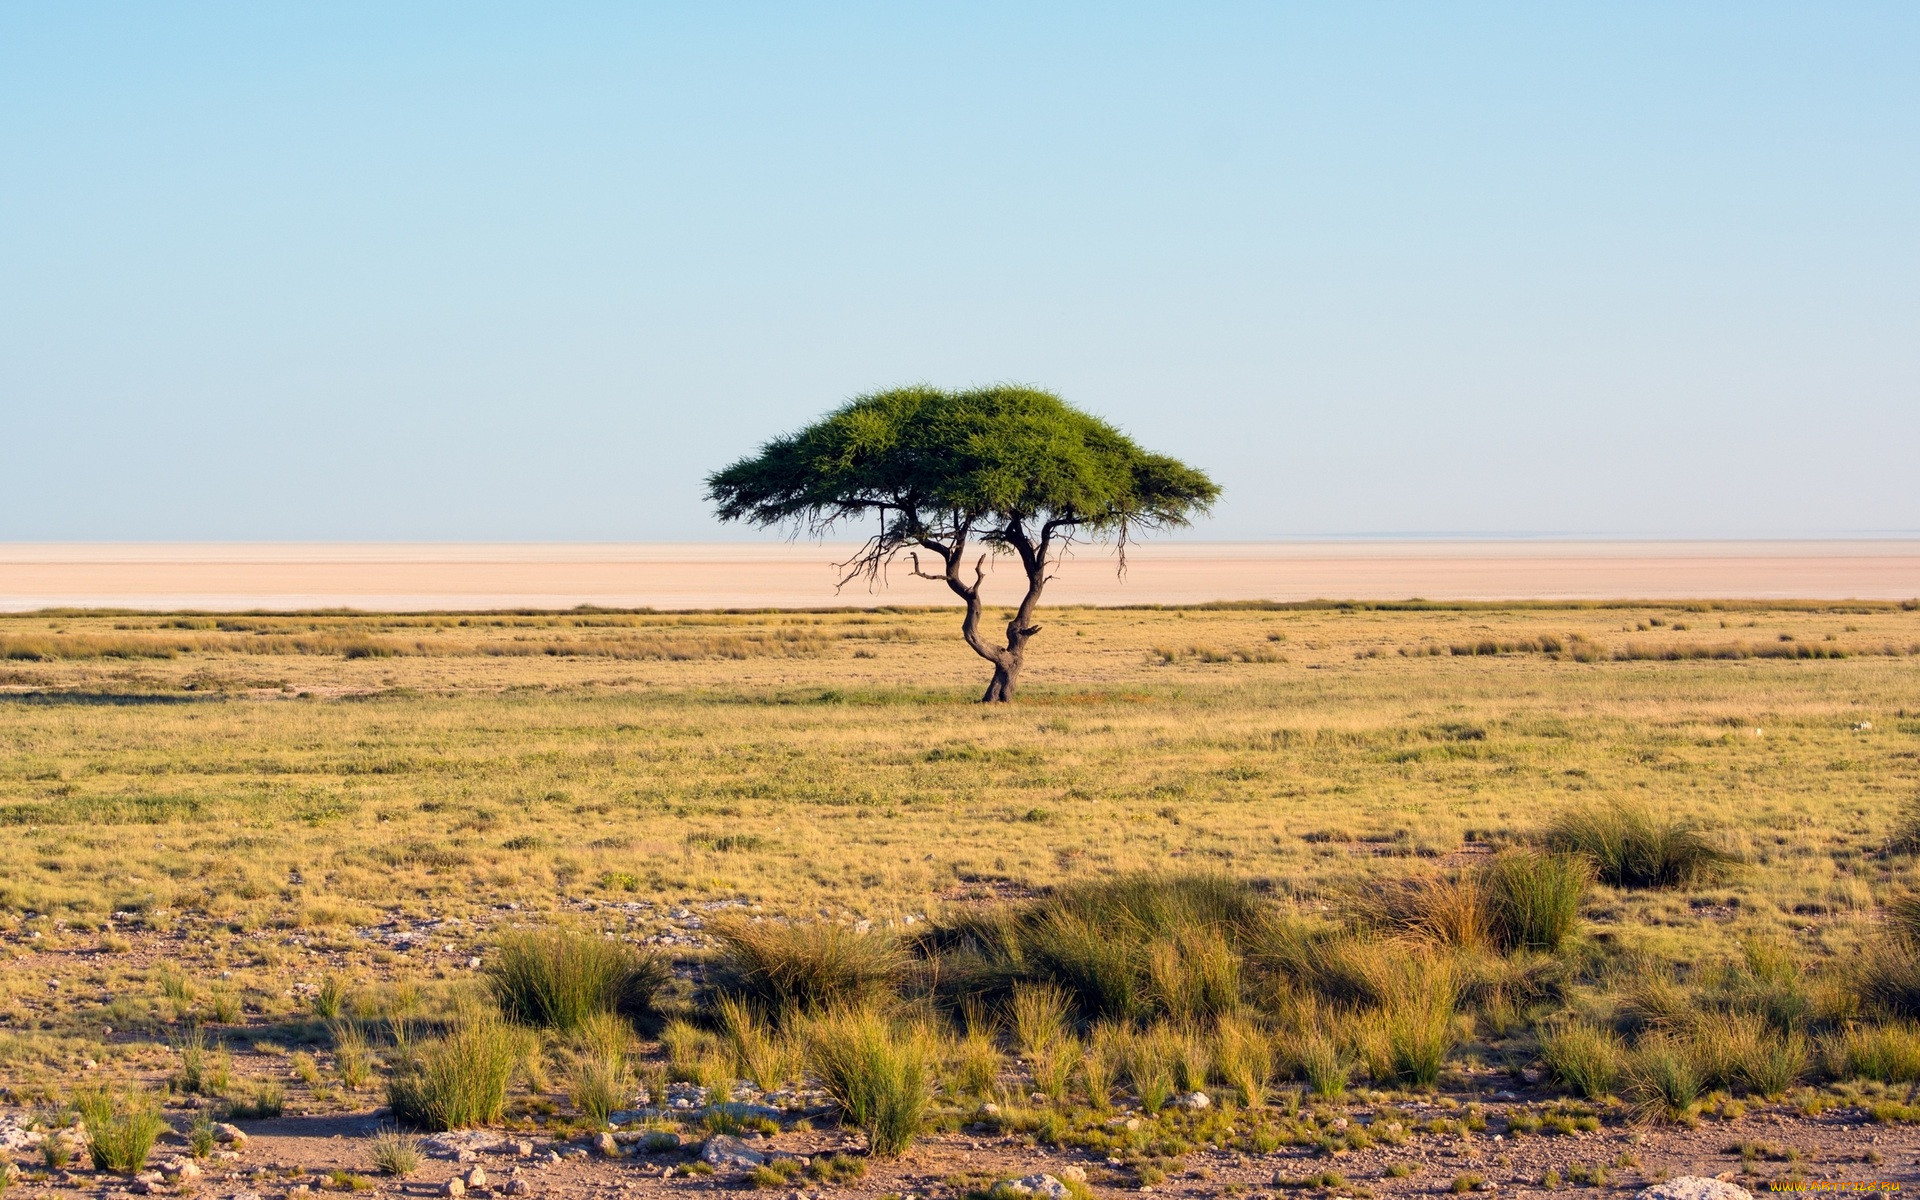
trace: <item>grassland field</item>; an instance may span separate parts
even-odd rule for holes
[[[906,928],[991,899],[1131,871],[1203,871],[1253,880],[1289,908],[1321,912],[1378,879],[1426,874],[1477,861],[1577,805],[1626,799],[1687,818],[1739,861],[1713,884],[1674,890],[1593,890],[1583,914],[1592,940],[1640,962],[1729,962],[1754,940],[1787,945],[1809,964],[1843,963],[1876,934],[1882,901],[1911,880],[1913,857],[1884,853],[1920,788],[1920,613],[1911,604],[1688,604],[1303,606],[1048,610],[1015,704],[974,704],[985,674],[943,611],[236,615],[57,613],[0,618],[0,1079],[16,1099],[55,1096],[83,1072],[152,1071],[165,1049],[129,1047],[112,1036],[219,993],[258,1023],[300,1015],[330,979],[365,991],[468,979],[500,929],[555,922],[696,952],[712,913],[730,909]]]
[[[1041,885],[1082,874],[1188,865],[1259,878],[1307,903],[1330,887],[1511,838],[1583,798],[1639,796],[1715,830],[1748,864],[1708,895],[1609,897],[1610,932],[1693,954],[1744,933],[1779,930],[1825,952],[1842,949],[1891,880],[1876,851],[1920,777],[1920,612],[1893,605],[1231,610],[1051,611],[1018,704],[974,705],[982,665],[955,639],[950,613],[227,617],[33,616],[1,620],[0,911],[12,926],[104,928],[113,915],[210,917],[238,934],[266,928],[334,932],[400,912],[445,918],[511,901],[532,910],[578,900],[745,900],[779,912],[829,911],[885,921],[924,914],[974,885]],[[1654,658],[1730,650],[1846,654],[1835,658]],[[1573,662],[1564,646],[1577,639],[1632,660]],[[1545,640],[1562,652],[1474,653]]]

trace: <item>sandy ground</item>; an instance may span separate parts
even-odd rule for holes
[[[836,588],[833,564],[851,549],[837,544],[22,544],[0,545],[0,612],[60,607],[239,610],[338,607],[392,611],[578,606],[685,608],[925,605],[952,601],[940,585],[912,578],[903,563],[886,586]],[[1165,542],[1134,547],[1125,577],[1117,576],[1110,550],[1085,546],[1047,590],[1051,604],[1199,603],[1218,600],[1739,598],[1906,599],[1920,596],[1920,540],[1741,542],[1309,542],[1252,544]],[[1015,573],[1006,565],[989,583],[990,599],[1014,597]]]

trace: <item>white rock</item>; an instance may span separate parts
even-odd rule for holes
[[[464,1175],[464,1182],[468,1188],[478,1188],[485,1187],[487,1183],[487,1175],[483,1167],[475,1165]]]
[[[715,1134],[708,1138],[701,1152],[701,1160],[710,1166],[719,1167],[723,1166],[749,1168],[764,1164],[764,1156],[751,1148],[738,1138],[722,1134]]]
[[[1751,1193],[1735,1185],[1718,1179],[1695,1176],[1680,1176],[1640,1191],[1634,1200],[1753,1200]]]
[[[0,1153],[10,1153],[36,1148],[44,1139],[43,1135],[26,1129],[6,1120],[0,1120]]]
[[[503,1145],[506,1140],[502,1135],[484,1130],[457,1130],[438,1134],[422,1139],[421,1148],[430,1155],[461,1161],[460,1156],[464,1153],[470,1156],[485,1151],[491,1151]]]
[[[164,1163],[161,1168],[164,1177],[171,1183],[191,1183],[199,1179],[202,1174],[201,1168],[191,1158],[173,1158]]]
[[[459,1197],[465,1194],[466,1188],[462,1179],[457,1176],[448,1180],[440,1189],[440,1194],[447,1197]]]
[[[1196,1091],[1180,1098],[1176,1102],[1178,1106],[1189,1109],[1200,1110],[1210,1107],[1211,1103],[1210,1097],[1202,1091]]]
[[[244,1131],[229,1123],[219,1123],[214,1126],[214,1134],[216,1141],[231,1145],[237,1149],[244,1147],[248,1139]]]
[[[1016,1195],[1033,1197],[1037,1200],[1070,1200],[1071,1192],[1061,1180],[1049,1174],[1032,1174],[1000,1185],[994,1190],[1007,1192]]]

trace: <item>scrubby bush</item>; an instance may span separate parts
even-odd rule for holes
[[[1542,1027],[1539,1032],[1541,1055],[1551,1076],[1584,1098],[1597,1098],[1611,1094],[1620,1082],[1626,1049],[1612,1032],[1583,1022],[1561,1020]]]
[[[954,995],[1007,996],[1016,983],[1048,982],[1062,989],[1081,1019],[1144,1022],[1160,1015],[1207,1023],[1241,1004],[1246,949],[1272,914],[1266,902],[1246,883],[1210,875],[1141,875],[1064,886],[1028,905],[984,914],[970,914],[918,936],[916,952],[941,960],[940,986]]]
[[[898,1156],[926,1126],[930,1098],[930,1038],[921,1030],[899,1026],[877,1010],[836,1008],[817,1015],[808,1022],[806,1033],[809,1063],[846,1123],[865,1132],[871,1154],[887,1157]]]
[[[1643,1110],[1675,1120],[1690,1120],[1702,1088],[1701,1074],[1689,1045],[1670,1035],[1655,1034],[1644,1038],[1628,1060],[1626,1075],[1630,1092]]]
[[[900,974],[903,958],[891,938],[828,922],[790,924],[737,920],[715,921],[709,929],[720,943],[720,954],[708,977],[713,991],[748,1003],[770,1019],[782,1023],[794,1014],[813,1014],[832,1008],[861,1008],[887,996]]]
[[[1909,1019],[1920,1018],[1920,943],[1888,936],[1869,945],[1861,956],[1857,966],[1858,992],[1865,1004],[1889,1016]]]
[[[1842,1078],[1861,1078],[1896,1084],[1920,1083],[1920,1026],[1904,1023],[1895,1023],[1877,1026],[1852,1026],[1829,1040],[1825,1046],[1829,1073]]]
[[[625,1106],[633,1090],[634,1080],[630,1063],[631,1033],[624,1020],[609,1012],[585,1019],[579,1027],[572,1046],[573,1062],[568,1074],[569,1096],[584,1118],[597,1127],[604,1127],[613,1112]]]
[[[455,1025],[443,1038],[421,1043],[397,1066],[388,1083],[388,1099],[395,1119],[405,1125],[438,1131],[496,1123],[503,1114],[507,1089],[516,1068],[529,1049],[526,1034],[490,1017],[470,1016]]]
[[[1594,872],[1588,860],[1564,854],[1545,854],[1525,849],[1511,849],[1496,856],[1482,871],[1483,887],[1490,910],[1490,925],[1499,944],[1505,950],[1524,949],[1558,952],[1578,929],[1580,908]]]
[[[394,1127],[380,1127],[368,1136],[368,1151],[370,1160],[375,1168],[386,1174],[403,1179],[417,1171],[421,1162],[419,1139]]]
[[[764,1091],[775,1090],[795,1073],[796,1056],[787,1037],[764,1020],[745,1001],[733,996],[717,996],[712,1007],[712,1015],[727,1049],[732,1055],[734,1074],[752,1081]]]
[[[1545,831],[1543,841],[1550,852],[1582,856],[1592,863],[1599,879],[1612,886],[1626,888],[1668,888],[1689,886],[1716,879],[1732,861],[1731,856],[1711,844],[1693,825],[1681,819],[1659,816],[1643,806],[1624,802],[1575,808],[1560,815]]]
[[[658,956],[606,938],[559,930],[513,934],[503,939],[486,971],[493,997],[506,1017],[523,1024],[572,1032],[594,1014],[614,1013],[636,1022],[652,1014],[658,993],[671,978],[669,968]]]
[[[81,1118],[87,1135],[89,1154],[95,1169],[130,1175],[144,1168],[155,1141],[166,1126],[157,1099],[145,1093],[115,1093],[103,1088],[80,1093],[75,1099],[74,1106]]]

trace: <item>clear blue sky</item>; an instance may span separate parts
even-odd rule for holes
[[[1414,532],[1779,536],[1920,529],[1920,5],[1906,3],[1162,5],[123,4],[14,1],[0,19],[0,539],[707,539],[721,534],[699,499],[703,474],[860,391],[904,381],[1038,383],[1214,473],[1227,490],[1207,539]]]

